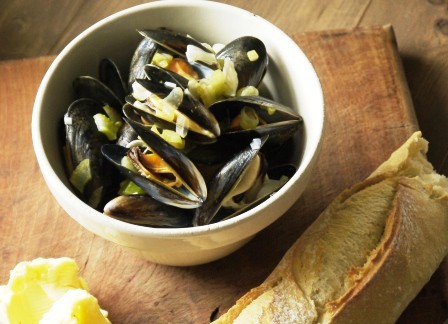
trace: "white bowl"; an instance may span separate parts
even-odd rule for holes
[[[183,1],[179,0],[148,3],[124,10],[100,21],[83,32],[65,47],[56,58],[45,75],[37,93],[32,116],[32,134],[34,148],[41,171],[50,190],[58,202],[69,215],[89,231],[129,249],[151,261],[162,264],[182,266],[205,263],[224,257],[241,247],[257,233],[272,223],[292,206],[303,192],[311,176],[321,144],[324,121],[323,93],[317,76],[312,66],[300,48],[284,33],[266,20],[247,11],[229,5],[207,1]],[[90,207],[79,199],[72,191],[65,173],[58,140],[58,128],[72,98],[71,80],[80,75],[97,75],[97,69],[100,58],[109,57],[116,61],[120,67],[127,68],[134,50],[141,37],[135,30],[162,27],[161,26],[188,33],[209,43],[226,43],[240,36],[251,35],[260,38],[265,44],[270,57],[269,69],[263,81],[274,99],[297,110],[304,120],[305,130],[305,144],[301,164],[294,176],[274,195],[258,206],[232,219],[205,226],[177,229],[149,228],[126,223],[106,216]]]

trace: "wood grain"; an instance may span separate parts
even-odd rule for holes
[[[353,27],[391,24],[394,28],[402,60],[420,127],[424,134],[431,142],[432,149],[429,154],[429,158],[441,173],[448,174],[448,143],[445,130],[448,123],[448,39],[448,4],[446,0],[336,0],[320,1],[316,0],[302,1],[278,0],[255,1],[235,0],[223,0],[222,2],[237,6],[250,11],[270,21],[290,35],[307,31],[319,31]],[[13,1],[0,1],[0,38],[2,42],[0,49],[0,60],[34,57],[59,53],[65,45],[83,30],[101,19],[122,9],[147,2],[143,0],[110,1],[106,0],[89,1],[85,0],[17,0]]]
[[[48,191],[41,176],[32,150],[30,126],[32,104],[39,82],[54,57],[8,61],[0,63],[0,95],[2,114],[0,137],[3,149],[0,161],[0,250],[0,283],[6,283],[9,272],[17,262],[38,257],[52,257],[69,256],[76,260],[93,293],[108,312],[113,323],[208,323],[211,317],[223,312],[249,289],[261,283],[276,265],[284,253],[304,230],[340,191],[365,177],[408,137],[418,127],[413,111],[392,29],[379,27],[321,32],[298,33],[293,38],[304,50],[315,66],[323,85],[327,113],[325,138],[314,179],[304,194],[286,214],[239,251],[223,259],[203,266],[179,268],[156,265],[138,258],[115,245],[86,231],[65,214]],[[448,315],[448,264],[445,263],[402,316],[400,323],[428,322],[441,324]]]

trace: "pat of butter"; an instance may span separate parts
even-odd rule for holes
[[[0,323],[5,324],[25,323],[29,324],[62,323],[78,324],[97,323],[110,323],[107,317],[107,312],[101,309],[96,298],[88,293],[88,287],[86,281],[78,275],[79,268],[73,259],[64,257],[55,259],[49,259],[39,258],[32,261],[21,262],[11,271],[8,283],[4,286],[0,286]]]

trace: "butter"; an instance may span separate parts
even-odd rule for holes
[[[107,312],[101,309],[96,298],[89,293],[86,281],[78,275],[79,268],[73,259],[66,257],[51,259],[40,258],[30,261],[20,262],[10,273],[10,277],[6,286],[0,286],[0,324],[8,324],[25,323],[29,324],[64,323],[76,324],[99,323],[111,323],[107,318]]]

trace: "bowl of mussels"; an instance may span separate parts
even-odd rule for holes
[[[207,1],[165,1],[145,4],[124,10],[102,20],[84,31],[66,46],[53,62],[44,77],[38,91],[33,109],[32,124],[33,145],[41,171],[50,190],[63,209],[84,228],[124,247],[153,262],[179,266],[201,264],[221,258],[235,251],[287,211],[299,199],[311,177],[321,144],[324,122],[324,100],[319,80],[310,62],[294,41],[278,28],[264,19],[245,10],[224,4]]]

